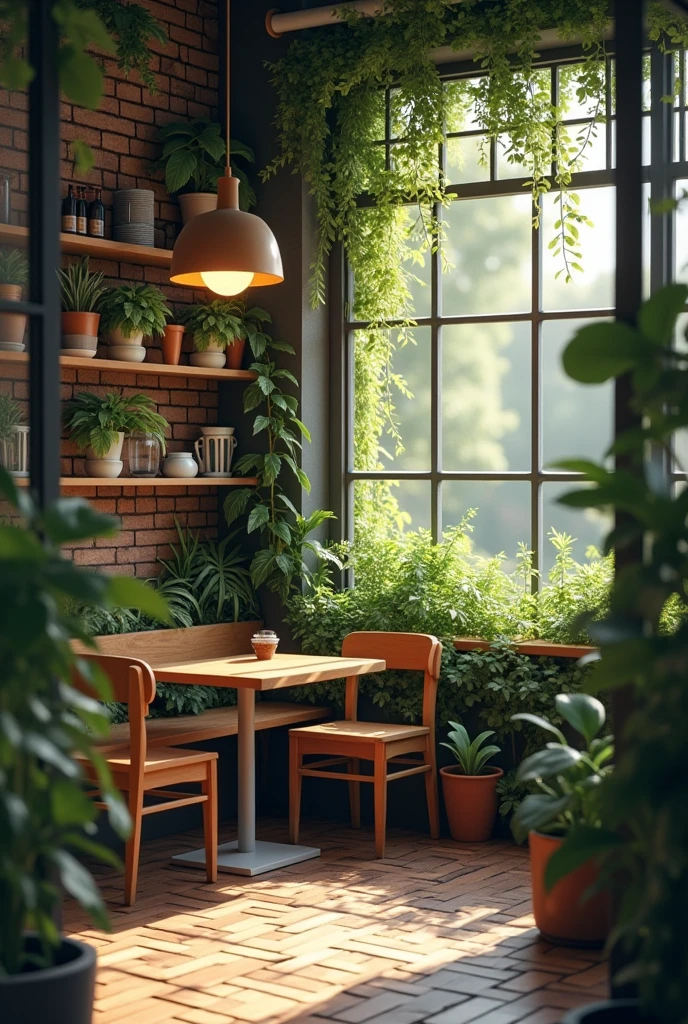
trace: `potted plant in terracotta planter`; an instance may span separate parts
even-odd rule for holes
[[[156,412],[153,401],[143,394],[125,396],[113,391],[103,397],[87,392],[81,392],[64,405],[63,419],[72,439],[80,451],[85,452],[86,476],[116,478],[121,474],[123,467],[121,456],[124,437],[135,432],[147,433],[157,439],[164,454],[168,422]]]
[[[168,365],[178,365],[180,361],[183,338],[186,329],[183,324],[176,323],[174,324],[167,324],[163,333],[161,340],[161,345],[163,362]]]
[[[588,694],[559,694],[555,699],[556,710],[561,717],[583,740],[582,750],[570,745],[562,731],[546,719],[527,713],[512,715],[512,720],[528,722],[537,726],[554,738],[545,748],[525,758],[518,768],[516,779],[522,783],[536,782],[541,791],[525,797],[513,816],[512,830],[518,842],[529,839],[535,924],[547,940],[560,944],[600,946],[605,942],[610,926],[610,901],[607,893],[590,894],[600,875],[593,856],[548,890],[545,879],[549,860],[563,845],[570,832],[581,827],[599,829],[601,825],[599,797],[600,785],[612,770],[613,738],[602,733],[606,718],[604,704]]]
[[[100,314],[97,310],[98,303],[104,291],[103,273],[90,273],[88,255],[77,262],[57,271],[60,284],[61,306],[62,350],[64,354],[92,358],[96,355]]]
[[[28,264],[25,255],[17,250],[0,249],[0,299],[13,302],[21,302],[23,290],[28,278]],[[24,351],[24,337],[28,318],[25,314],[2,312],[0,316],[0,351]]]
[[[71,682],[76,665],[102,699],[108,701],[109,687],[90,661],[85,663],[70,649],[71,638],[94,645],[71,612],[75,593],[91,613],[121,606],[137,608],[163,621],[170,621],[164,599],[151,587],[127,577],[113,577],[82,569],[60,552],[60,545],[115,535],[118,523],[80,499],[61,500],[45,510],[37,510],[26,492],[21,499],[10,475],[0,468],[0,495],[17,513],[3,525],[5,542],[0,553],[0,646],[3,716],[12,726],[2,730],[2,782],[0,796],[0,1019],[6,1024],[91,1024],[96,960],[94,947],[65,937],[55,925],[63,890],[78,901],[100,929],[108,927],[107,913],[94,878],[78,858],[85,854],[118,868],[118,858],[92,838],[99,810],[85,794],[83,771],[72,757],[74,750],[93,763],[107,805],[111,825],[125,838],[129,827],[127,810],[101,758],[95,757],[94,739],[108,736],[109,718],[105,705],[75,691]]]
[[[482,746],[493,735],[493,731],[484,731],[472,743],[464,726],[455,722],[449,722],[451,729],[448,735],[448,741],[441,744],[452,752],[458,764],[440,769],[444,800],[452,838],[459,842],[475,842],[486,841],[491,837],[497,813],[497,799],[496,786],[503,773],[501,768],[486,764],[489,759],[500,752],[500,748],[495,745]]]
[[[143,362],[147,353],[142,339],[164,333],[167,321],[173,315],[161,291],[154,286],[145,284],[132,284],[109,289],[103,294],[98,306],[101,316],[101,328],[108,345],[108,357],[113,360]]]
[[[220,125],[204,117],[185,122],[175,122],[164,126],[158,133],[157,140],[163,145],[162,158],[153,165],[155,170],[164,170],[166,187],[171,195],[178,194],[183,223],[188,223],[194,216],[215,210],[217,206],[217,179],[224,171],[225,143]],[[240,208],[247,211],[255,202],[255,196],[242,169],[234,165],[234,158],[239,157],[253,164],[255,158],[251,149],[239,142],[231,141],[232,173],[240,179]]]
[[[191,333],[195,350],[189,358],[192,365],[217,368],[226,366],[231,369],[241,369],[246,340],[250,341],[254,356],[260,356],[265,349],[267,336],[261,331],[261,324],[271,319],[264,310],[254,307],[247,309],[245,303],[236,299],[218,299],[209,303],[190,307],[181,317],[187,330]]]

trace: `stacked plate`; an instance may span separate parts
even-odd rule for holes
[[[113,203],[113,240],[152,247],[154,243],[154,194],[152,190],[142,189],[128,189],[115,191]]]

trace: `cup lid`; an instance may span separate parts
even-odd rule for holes
[[[271,630],[264,629],[260,630],[253,634],[252,640],[265,641],[278,641],[279,638],[275,632]]]

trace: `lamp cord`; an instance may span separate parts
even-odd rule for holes
[[[226,75],[226,156],[225,176],[231,176],[230,147],[230,41],[230,8],[231,0],[226,0],[226,63],[225,67]]]

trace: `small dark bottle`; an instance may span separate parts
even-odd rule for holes
[[[81,185],[77,190],[77,199],[76,228],[77,234],[82,235],[87,235],[87,206],[85,196],[85,188]]]
[[[68,194],[64,198],[62,202],[61,221],[61,230],[65,233],[77,233],[77,203],[74,196],[72,183],[68,188]]]
[[[104,238],[104,207],[101,196],[101,189],[95,189],[95,197],[88,206],[88,236],[99,238]]]

